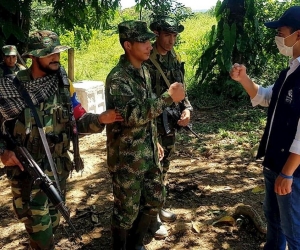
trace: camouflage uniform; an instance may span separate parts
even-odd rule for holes
[[[70,124],[71,114],[76,108],[74,115],[77,119],[77,127],[79,132],[88,133],[101,132],[105,126],[99,123],[97,114],[86,113],[77,100],[72,84],[65,86],[56,72],[34,80],[30,79],[30,69],[18,72],[17,77],[25,87],[30,95],[37,111],[44,129],[52,156],[56,166],[63,198],[65,198],[66,186],[66,181],[70,173],[73,169],[73,165],[68,153],[70,146],[72,128]],[[13,198],[13,204],[14,210],[19,220],[24,223],[30,239],[30,244],[32,249],[54,249],[53,233],[54,233],[59,224],[60,214],[49,201],[45,193],[33,181],[31,177],[26,171],[22,172],[16,165],[15,167],[6,167],[7,176],[10,182]],[[15,123],[10,123],[9,130],[17,142],[26,147],[32,156],[44,172],[54,181],[53,174],[48,161],[37,127],[34,117],[31,114],[30,108],[27,106],[17,90],[11,79],[3,78],[0,81],[0,97],[1,101],[0,110],[0,118],[3,130],[4,125],[11,119],[15,119]],[[30,37],[29,44],[30,52],[26,53],[25,56],[32,55],[36,57],[45,57],[52,53],[58,53],[70,47],[60,45],[57,35],[49,31],[34,32]],[[10,146],[4,137],[0,137],[0,145],[2,149],[4,148],[11,150]]]
[[[25,68],[24,66],[18,63],[15,64],[14,67],[9,67],[3,62],[1,62],[0,65],[0,77],[3,77],[7,75],[16,75],[17,72],[21,70],[24,70]],[[6,45],[2,47],[2,52],[4,56],[16,56],[18,52],[17,51],[16,47],[13,45]]]
[[[156,48],[156,43],[154,43],[152,52],[150,57],[154,59],[160,66],[165,75],[170,83],[177,82],[184,83],[184,79],[183,64],[178,56],[173,49],[165,55],[160,55]],[[170,156],[174,153],[175,149],[175,142],[177,122],[175,121],[168,115],[168,125],[171,131],[169,134],[166,134],[165,129],[163,123],[163,117],[164,116],[160,115],[157,120],[157,128],[159,137],[159,141],[163,147],[165,152],[164,157],[161,163],[163,167],[164,179],[169,169],[170,163]],[[159,95],[167,90],[168,86],[158,69],[155,66],[149,59],[146,63],[146,65],[149,69],[150,72],[153,92]],[[154,22],[150,25],[150,30],[157,30],[161,29],[172,32],[182,32],[184,28],[171,18],[165,17],[162,19],[160,19]],[[171,108],[179,108],[181,112],[186,109],[193,111],[192,107],[186,95],[184,100],[177,104],[177,107],[173,102]]]
[[[151,87],[150,76],[147,68],[143,66],[139,69],[135,68],[128,60],[125,55],[122,55],[116,67],[112,69],[107,78],[105,91],[106,99],[106,106],[108,109],[115,108],[123,115],[124,121],[107,125],[107,160],[109,171],[112,177],[113,185],[114,205],[112,219],[112,226],[126,230],[131,228],[139,213],[155,216],[161,207],[164,199],[164,189],[162,181],[162,169],[158,160],[157,137],[155,118],[162,113],[163,109],[172,104],[172,99],[169,94],[165,92],[157,98],[151,91]],[[119,24],[119,28],[120,40],[125,39],[136,42],[144,42],[154,36],[153,32],[148,31],[144,22],[127,21]]]

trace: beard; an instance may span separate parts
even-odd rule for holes
[[[39,69],[47,74],[51,74],[56,72],[58,71],[60,66],[60,62],[54,62],[48,63],[50,64],[46,66],[42,65],[39,58],[37,58],[36,63],[37,61],[37,65]],[[58,66],[55,70],[55,68],[51,68],[51,64],[58,64]]]

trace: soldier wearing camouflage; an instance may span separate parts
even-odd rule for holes
[[[176,81],[184,84],[184,64],[176,52],[173,47],[176,43],[177,35],[184,30],[184,26],[180,24],[173,18],[166,16],[156,16],[150,25],[150,29],[157,35],[156,40],[153,45],[153,49],[149,60],[147,60],[146,64],[149,69],[152,81],[152,86],[153,92],[159,95],[168,89],[168,84]],[[185,126],[189,123],[190,117],[190,113],[193,109],[186,95],[184,100],[176,104],[171,105],[171,109],[179,109],[183,117],[180,121],[174,121],[170,114],[167,114],[167,126],[170,130],[169,134],[166,131],[163,119],[163,115],[160,115],[157,120],[157,127],[160,144],[164,147],[164,157],[161,163],[163,168],[164,180],[165,184],[167,181],[167,174],[170,164],[170,158],[173,154],[175,150],[176,127],[181,126]],[[162,224],[160,220],[171,222],[176,219],[176,215],[162,209],[156,225],[152,223],[150,227],[155,237],[159,238],[163,238],[168,235],[167,231]]]
[[[56,168],[63,198],[65,197],[67,179],[73,168],[73,164],[68,152],[72,134],[71,120],[72,112],[75,117],[78,131],[85,133],[97,133],[102,131],[107,123],[118,120],[114,110],[107,111],[99,115],[87,113],[78,101],[71,81],[69,86],[62,83],[62,79],[58,73],[60,68],[59,60],[61,52],[70,47],[60,45],[58,37],[53,31],[36,31],[29,36],[28,52],[23,55],[32,59],[32,64],[30,68],[19,72],[16,77],[18,81],[7,78],[0,79],[0,97],[3,101],[0,106],[0,117],[2,134],[9,132],[18,143],[26,148],[44,172],[54,181],[53,174],[38,130],[37,123],[30,109],[17,89],[16,83],[20,84],[28,91],[42,124]],[[46,195],[33,180],[27,171],[21,171],[20,164],[5,137],[0,136],[1,159],[5,167],[7,177],[10,183],[13,197],[13,208],[19,220],[24,223],[29,236],[31,249],[39,250],[44,249],[50,250],[55,248],[54,239],[54,234],[59,224],[60,214],[49,201]]]
[[[25,69],[25,67],[17,62],[17,54],[18,54],[16,46],[12,45],[6,45],[2,47],[2,54],[3,62],[0,63],[0,77],[4,77],[10,75],[16,75],[17,72]]]
[[[155,118],[161,114],[164,108],[172,104],[173,100],[167,90],[157,97],[152,93],[150,76],[147,68],[141,63],[148,59],[152,48],[149,40],[155,37],[154,33],[148,30],[145,22],[137,21],[126,21],[118,25],[120,42],[126,53],[121,56],[118,64],[112,69],[107,78],[105,92],[107,108],[113,108],[118,109],[125,121],[107,125],[107,163],[112,178],[114,201],[114,205],[112,217],[112,227],[113,249],[144,249],[142,242],[151,219],[156,216],[163,203],[164,197],[164,187],[162,181],[162,170],[159,160],[157,140],[156,122]]]

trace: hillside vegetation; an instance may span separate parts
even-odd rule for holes
[[[104,31],[103,32],[95,31],[91,32],[91,41],[87,44],[81,44],[79,48],[75,48],[75,81],[86,80],[90,80],[105,81],[106,77],[111,69],[115,66],[118,61],[119,57],[123,52],[118,40],[117,26],[115,24],[113,29]],[[207,13],[198,13],[193,17],[185,21],[183,24],[185,26],[185,30],[180,35],[179,42],[176,48],[182,59],[182,60],[186,62],[186,77],[187,85],[193,82],[194,71],[194,64],[201,54],[201,49],[205,41],[205,35],[210,30],[212,25],[216,22],[215,18],[211,15]],[[61,36],[61,42],[69,45],[74,46],[74,42],[71,33],[66,34]],[[62,64],[66,63],[66,53],[62,53]],[[129,19],[128,15],[126,18]]]

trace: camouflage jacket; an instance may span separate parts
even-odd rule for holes
[[[153,49],[151,53],[151,58],[153,58],[160,66],[165,75],[171,84],[175,82],[180,82],[184,84],[184,75],[182,63],[179,58],[176,54],[174,50],[170,51],[165,55],[160,55],[156,48],[156,43],[153,44]],[[154,91],[158,96],[169,88],[167,84],[164,80],[159,71],[149,58],[145,64],[148,68],[150,72],[153,92]],[[185,99],[179,103],[179,107],[180,111],[187,109],[192,111],[193,109],[188,99],[187,94]],[[158,120],[158,125],[159,133],[162,133],[163,128],[162,123],[162,116],[160,116]],[[168,119],[170,128],[172,128],[174,122],[171,118]],[[175,108],[174,104],[171,106]]]
[[[23,65],[16,63],[14,67],[15,68],[11,68],[7,66],[7,65],[2,62],[1,64],[0,62],[0,77],[3,77],[10,74],[16,75],[18,71],[26,69]]]
[[[165,107],[169,106],[173,103],[168,91],[157,97],[153,94],[151,88],[151,81],[149,71],[143,65],[141,69],[135,69],[126,58],[123,54],[118,64],[109,74],[106,80],[106,86],[105,90],[106,104],[107,109],[116,109],[121,112],[124,122],[117,122],[106,125],[107,137],[107,160],[110,171],[115,171],[119,168],[130,168],[138,174],[139,170],[144,170],[146,161],[154,161],[158,165],[157,140],[157,136],[155,118],[160,115]]]
[[[72,119],[73,106],[80,104],[77,99],[72,84],[69,86],[63,86],[57,74],[51,74],[34,80],[28,79],[30,74],[29,69],[18,72],[17,77],[24,85],[34,104],[46,135],[53,158],[60,158],[65,159],[63,164],[70,164],[68,153],[67,152],[69,148],[72,135],[71,119]],[[11,79],[7,78],[0,78],[0,116],[2,133],[5,134],[8,129],[17,142],[26,147],[33,157],[38,163],[44,160],[46,156],[36,123],[31,111],[16,88]],[[75,114],[78,131],[84,133],[94,133],[103,131],[105,126],[98,121],[98,114],[87,113],[80,110],[80,116]],[[0,136],[0,147],[3,148],[11,149],[5,137]],[[72,167],[70,165],[66,168]]]

